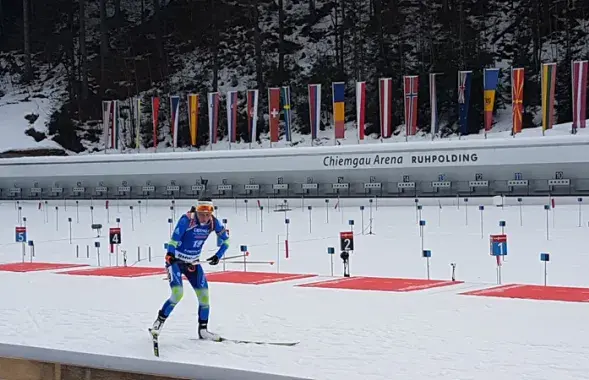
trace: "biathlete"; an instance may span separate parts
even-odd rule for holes
[[[198,335],[200,339],[215,340],[222,339],[216,334],[209,332],[207,328],[210,310],[208,284],[205,274],[199,260],[204,243],[212,232],[216,232],[219,248],[217,253],[206,260],[211,265],[217,265],[229,247],[229,240],[227,232],[224,227],[213,214],[214,208],[212,199],[203,199],[198,201],[196,207],[192,207],[190,211],[179,219],[167,247],[167,252],[165,258],[165,266],[171,290],[171,296],[165,302],[159,312],[156,320],[149,332],[157,339],[166,320],[183,296],[183,284],[182,275],[185,275],[195,292],[198,299]]]

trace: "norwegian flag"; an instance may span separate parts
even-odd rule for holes
[[[380,78],[379,81],[379,92],[380,114],[381,134],[382,138],[389,138],[392,134],[392,78]]]
[[[404,76],[404,96],[405,114],[406,136],[412,136],[416,134],[417,128],[418,97],[418,76]]]

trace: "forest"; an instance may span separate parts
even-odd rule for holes
[[[301,133],[310,133],[307,84],[322,83],[325,114],[322,118],[322,128],[331,128],[331,82],[346,81],[346,120],[355,121],[354,83],[359,80],[367,82],[367,134],[379,134],[378,78],[393,78],[393,127],[404,124],[402,75],[420,75],[418,129],[429,130],[429,93],[427,78],[429,73],[439,73],[437,85],[439,118],[444,134],[456,133],[458,116],[457,95],[457,74],[459,70],[473,70],[468,132],[477,133],[483,126],[483,68],[501,67],[495,110],[511,108],[510,72],[512,67],[525,67],[524,104],[524,129],[540,125],[540,71],[542,63],[557,62],[556,103],[556,122],[572,121],[571,61],[589,59],[589,2],[581,0],[162,0],[49,0],[38,2],[31,0],[0,0],[0,45],[2,75],[23,86],[45,87],[59,76],[64,90],[49,122],[49,135],[67,149],[75,152],[96,149],[102,132],[102,100],[123,100],[136,96],[143,100],[141,145],[153,145],[150,100],[152,96],[200,94],[202,100],[199,118],[198,145],[208,144],[206,93],[214,91],[258,89],[260,93],[260,113],[267,114],[267,88],[274,86],[290,86],[292,92],[293,128]],[[157,140],[168,142],[169,107],[163,107],[159,115],[161,129]],[[189,144],[186,104],[182,101],[180,146]],[[238,135],[248,141],[245,105],[238,122]],[[261,116],[257,130],[263,134],[269,128]]]

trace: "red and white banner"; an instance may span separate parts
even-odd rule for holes
[[[279,141],[279,131],[280,109],[280,88],[268,88],[269,108],[269,119],[270,139],[271,143]]]
[[[380,78],[379,81],[379,94],[380,116],[380,120],[381,134],[382,138],[389,138],[392,134],[392,78]]]

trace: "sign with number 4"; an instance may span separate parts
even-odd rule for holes
[[[353,232],[349,231],[344,231],[346,232],[340,232],[340,247],[341,251],[353,251],[354,249],[354,237]]]
[[[109,241],[111,245],[117,245],[121,244],[122,240],[121,229],[119,228],[110,228],[109,231]]]

